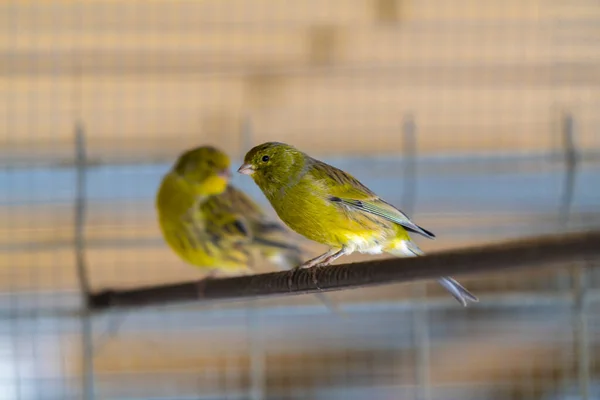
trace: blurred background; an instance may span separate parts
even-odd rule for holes
[[[284,141],[349,172],[438,236],[436,241],[417,240],[426,252],[544,234],[600,228],[600,3],[596,0],[204,0],[193,1],[117,0],[1,0],[0,5],[0,265],[0,399],[421,399],[425,400],[526,399],[555,400],[600,399],[600,273],[594,260],[511,273],[460,277],[482,302],[465,310],[433,281],[344,291],[329,295],[348,313],[346,318],[333,317],[312,295],[206,305],[189,304],[91,316],[82,311],[78,267],[88,272],[91,289],[127,288],[200,278],[202,272],[183,263],[165,244],[158,229],[153,199],[161,178],[183,149],[209,143],[228,151],[236,168],[249,147],[270,140]],[[271,211],[264,197],[249,178],[235,174],[233,182]],[[105,335],[116,319],[120,322],[116,335]],[[263,271],[276,269],[265,262]]]

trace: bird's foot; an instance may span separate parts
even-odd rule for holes
[[[336,254],[337,254],[337,250],[333,249],[330,249],[329,251],[305,262],[297,267],[296,268],[302,269],[311,268],[317,266],[322,266],[324,261],[325,261],[330,258]]]
[[[288,278],[287,283],[288,283],[288,287],[291,292],[293,285],[293,279],[294,271],[296,271],[302,269],[308,269],[313,267],[314,266],[318,266],[318,263],[312,262],[314,260],[309,260],[309,261],[302,264],[290,270],[288,274]],[[320,290],[320,288],[318,285],[318,281],[316,277],[316,269],[313,269],[310,273],[314,285]]]
[[[327,252],[300,265],[296,268],[303,268],[322,267],[330,265],[332,263],[347,252],[346,247],[338,250],[332,249]],[[312,275],[313,283],[320,291],[320,287],[318,285],[318,281],[316,276],[317,268],[313,268]]]
[[[334,256],[329,256],[322,261],[314,265],[316,267],[324,267],[329,265],[338,257],[334,258],[332,257]]]
[[[336,260],[342,256],[346,254],[346,250],[347,249],[343,248],[338,251],[331,254],[329,254],[321,261],[317,264],[317,266],[322,267],[327,266],[331,264]]]
[[[326,255],[321,255],[321,256],[314,258],[303,263],[296,267],[296,268],[301,269],[306,269],[311,268],[315,266],[319,266],[321,265],[321,261],[324,257]]]

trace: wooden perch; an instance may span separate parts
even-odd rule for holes
[[[211,279],[126,290],[108,290],[88,295],[88,305],[91,310],[102,310],[110,308],[136,307],[193,301],[254,298],[267,296],[312,293],[426,279],[432,279],[442,276],[497,272],[517,268],[549,266],[549,264],[579,261],[587,261],[600,256],[600,231],[547,236],[528,239],[522,239],[484,246],[445,251],[415,258],[402,258],[380,259],[358,263],[318,267],[229,278]]]

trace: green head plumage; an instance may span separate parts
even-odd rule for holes
[[[252,148],[245,156],[244,163],[237,171],[243,174],[250,175],[261,189],[265,190],[278,188],[285,184],[303,169],[310,157],[292,146],[284,143],[276,142],[267,142]]]
[[[202,146],[185,151],[178,159],[173,168],[175,173],[200,192],[207,195],[218,194],[224,191],[230,179],[230,161],[228,155],[213,146]]]

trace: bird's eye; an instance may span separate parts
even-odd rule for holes
[[[262,161],[264,162],[268,162],[270,158],[268,155],[266,155],[262,157]]]

